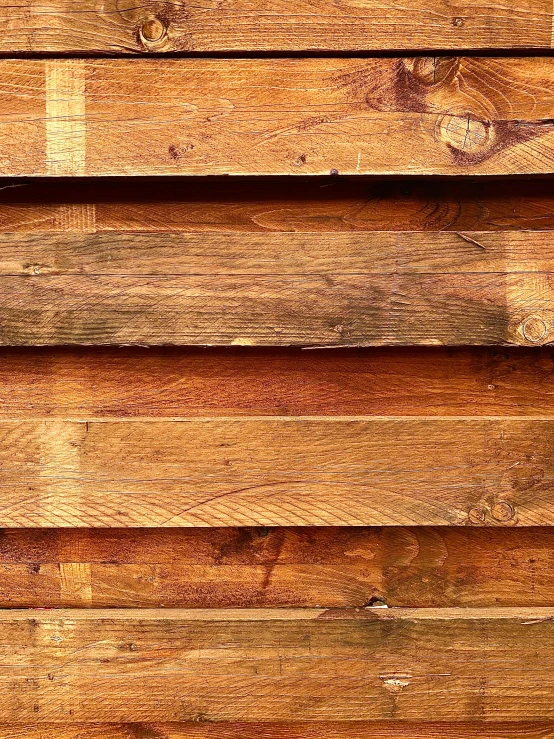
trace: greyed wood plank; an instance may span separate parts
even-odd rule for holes
[[[553,739],[554,729],[549,722],[539,723],[521,722],[476,724],[456,723],[372,722],[353,721],[342,722],[291,722],[240,722],[137,723],[113,724],[0,724],[0,739],[44,739],[45,734],[53,735],[58,739],[82,739],[84,734],[90,739],[171,739],[365,739],[369,736],[381,739]]]
[[[294,345],[315,346],[433,344],[546,344],[552,340],[554,325],[554,297],[551,284],[553,234],[549,232],[479,232],[431,233],[391,232],[307,234],[87,234],[5,234],[0,237],[0,288],[4,299],[0,316],[0,343],[6,345],[107,344]]]
[[[5,721],[71,723],[85,722],[172,721],[288,721],[301,713],[304,720],[481,721],[549,721],[554,690],[553,609],[517,608],[513,609],[350,609],[146,611],[3,611],[0,615],[0,630],[3,645],[0,660],[0,693]]]
[[[1,8],[0,22],[5,32],[0,41],[0,52],[109,53],[128,54],[155,51],[258,51],[440,49],[464,49],[519,48],[550,49],[552,33],[552,5],[550,0],[521,0],[507,5],[497,0],[475,0],[457,5],[441,0],[394,1],[385,5],[374,0],[361,4],[351,0],[304,0],[292,7],[281,0],[253,3],[237,0],[222,3],[210,2],[201,6],[150,0],[138,4],[127,0],[47,0],[38,5],[32,0],[19,0]]]
[[[275,233],[163,233],[107,232],[89,234],[71,233],[0,233],[0,276],[45,275],[170,276],[306,276],[408,275],[479,274],[523,274],[554,271],[554,231],[441,232],[401,232]]]
[[[8,529],[0,538],[0,607],[187,607],[202,608],[257,607],[362,607],[377,601],[393,607],[504,606],[549,606],[554,599],[554,529],[548,528],[385,527],[381,528],[259,528],[201,529]]]
[[[143,417],[243,416],[247,415],[334,416],[519,416],[554,417],[554,349],[547,347],[530,349],[470,347],[339,349],[332,352],[237,347],[233,349],[143,348],[5,348],[0,351],[0,419],[70,418]]]
[[[554,167],[553,58],[427,58],[228,60],[184,59],[82,60],[1,60],[0,65],[0,101],[6,120],[0,132],[0,175],[26,175],[313,174],[489,174],[550,173]],[[13,146],[13,141],[25,141],[25,146]]]
[[[294,525],[447,525],[459,524],[522,525],[551,525],[554,520],[552,457],[553,421],[540,419],[314,418],[281,418],[103,421],[0,421],[0,527],[104,527]]]

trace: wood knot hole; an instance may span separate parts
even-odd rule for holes
[[[525,339],[531,343],[540,343],[545,337],[547,333],[547,327],[544,321],[540,318],[536,316],[531,316],[525,320],[522,326],[522,332]]]

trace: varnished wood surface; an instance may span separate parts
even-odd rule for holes
[[[554,350],[550,348],[510,348],[462,347],[343,349],[329,351],[236,347],[232,349],[80,348],[1,349],[0,354],[0,419],[72,418],[132,417],[261,416],[376,416],[527,416],[548,418],[554,416]]]
[[[318,50],[333,51],[415,49],[550,49],[552,44],[552,6],[550,0],[516,0],[508,5],[497,0],[473,0],[463,3],[451,3],[444,0],[394,0],[385,4],[372,0],[361,3],[350,0],[303,0],[292,8],[282,0],[250,3],[240,0],[228,0],[224,3],[209,2],[201,6],[150,0],[138,4],[127,0],[46,0],[38,4],[32,0],[19,0],[3,6],[0,12],[0,22],[3,32],[0,41],[0,53],[77,53],[124,54],[175,51],[264,51],[268,52]]]
[[[550,606],[554,599],[554,531],[550,528],[468,528],[388,527],[380,529],[352,527],[330,528],[257,528],[231,529],[143,529],[5,530],[0,538],[0,608],[45,607],[163,607],[209,608],[250,607],[363,607],[376,601],[396,607]]]
[[[551,723],[512,722],[497,724],[459,723],[367,722],[358,721],[338,722],[241,722],[196,722],[177,723],[75,724],[0,724],[0,739],[43,739],[47,736],[54,736],[58,739],[82,739],[85,735],[90,739],[367,739],[372,736],[381,739],[553,739],[554,729]]]
[[[510,174],[550,173],[554,166],[554,111],[552,78],[554,66],[553,58],[450,58],[427,57],[402,59],[218,59],[0,60],[0,102],[6,118],[0,133],[0,175],[27,176],[222,174]],[[13,146],[13,141],[25,141],[25,146]]]
[[[4,527],[145,527],[279,525],[552,525],[554,517],[552,454],[554,423],[551,419],[475,418],[329,418],[242,418],[1,421],[0,426],[0,525]]]
[[[545,344],[554,340],[554,293],[551,285],[554,239],[552,232],[468,232],[446,233],[387,232],[311,234],[178,234],[103,233],[99,234],[0,234],[0,289],[3,299],[0,315],[0,343],[7,345],[108,344],[293,345],[309,346],[443,344]]]
[[[123,610],[1,611],[0,695],[4,721],[71,723],[166,721],[289,721],[301,714],[304,720],[479,721],[549,721],[554,687],[553,612],[552,608],[476,609],[373,609],[179,610]]]

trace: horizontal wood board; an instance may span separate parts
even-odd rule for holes
[[[554,727],[549,722],[489,723],[485,724],[447,723],[378,722],[353,721],[344,722],[220,722],[214,723],[203,721],[172,723],[152,723],[148,722],[117,724],[0,724],[0,739],[44,739],[46,734],[54,735],[58,739],[82,739],[84,734],[90,739],[179,739],[365,739],[369,736],[384,739],[550,739],[554,736]]]
[[[520,0],[507,4],[494,0],[474,0],[452,3],[445,0],[394,0],[385,5],[375,0],[360,3],[353,0],[304,0],[292,8],[282,0],[250,3],[240,0],[230,0],[224,3],[209,2],[200,6],[151,0],[135,3],[128,0],[47,0],[39,5],[31,0],[18,0],[0,9],[0,24],[4,31],[0,41],[0,52],[7,54],[28,53],[67,53],[130,54],[154,52],[289,51],[345,51],[419,49],[550,49],[552,45],[552,0]]]
[[[66,723],[150,721],[290,721],[302,714],[303,720],[486,721],[549,721],[554,683],[552,636],[554,611],[549,608],[488,609],[427,609],[349,609],[150,611],[5,611],[1,612],[0,691],[4,721]]]
[[[554,162],[553,58],[422,57],[418,58],[264,59],[95,59],[0,60],[0,102],[5,118],[0,134],[0,176],[156,175],[445,174],[528,174],[553,172]],[[13,141],[25,141],[25,146],[14,146]]]
[[[329,179],[319,184],[304,178],[299,183],[239,181],[235,187],[216,182],[133,183],[109,180],[105,188],[90,181],[77,183],[74,190],[63,184],[6,183],[0,193],[0,280],[5,298],[0,320],[0,342],[5,345],[50,344],[239,344],[320,346],[493,343],[535,346],[551,341],[553,320],[551,264],[554,193],[548,180],[507,183],[402,184]]]
[[[215,234],[93,234],[80,237],[73,234],[0,235],[0,289],[4,297],[0,319],[0,342],[5,345],[100,344],[300,345],[305,346],[444,344],[543,344],[554,340],[554,293],[552,287],[554,234],[545,232],[369,233],[361,237],[357,234]]]
[[[0,421],[0,526],[15,527],[143,527],[283,525],[447,525],[477,523],[492,525],[551,525],[554,517],[552,454],[554,427],[553,419],[473,418],[250,417],[246,418],[56,420]]]
[[[96,418],[272,416],[487,416],[552,418],[554,414],[554,351],[551,347],[515,348],[461,347],[449,348],[431,347],[313,350],[236,347],[231,349],[181,348],[3,348],[0,352],[0,419],[77,418],[90,421]]]
[[[181,529],[6,529],[0,537],[0,608],[46,607],[129,608],[175,607],[200,608],[269,607],[363,607],[375,602],[393,607],[447,607],[550,606],[554,599],[554,532],[552,528],[387,527],[383,528],[257,528]]]

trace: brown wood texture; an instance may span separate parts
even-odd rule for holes
[[[393,0],[385,4],[374,0],[361,3],[350,0],[304,0],[293,7],[282,0],[250,3],[243,0],[211,1],[200,6],[155,0],[145,0],[139,4],[128,0],[46,0],[38,4],[32,0],[19,0],[4,5],[0,11],[0,22],[3,32],[0,38],[0,53],[79,53],[124,54],[173,51],[288,51],[321,50],[330,51],[424,49],[550,49],[552,44],[552,0],[518,0],[509,4],[493,0],[469,0],[453,3],[446,0]]]
[[[4,345],[97,344],[303,345],[308,346],[442,344],[543,344],[554,340],[554,297],[552,278],[554,235],[550,232],[470,232],[446,233],[387,232],[311,234],[139,234],[135,233],[71,234],[5,234],[0,237],[0,289],[4,298],[0,318],[0,342]]]
[[[1,650],[0,657],[0,692],[4,721],[69,723],[148,721],[284,721],[297,719],[299,712],[304,720],[481,721],[550,721],[554,688],[553,609],[516,608],[512,609],[303,609],[123,611],[119,610],[3,611],[0,615]]]
[[[372,737],[379,739],[553,739],[554,727],[548,722],[539,723],[519,722],[478,724],[452,723],[374,722],[351,721],[345,722],[269,722],[257,723],[221,722],[213,723],[205,722],[100,724],[0,724],[0,739],[42,739],[46,736],[53,736],[57,739],[83,739],[83,735],[90,739],[368,739]]]
[[[81,234],[107,231],[221,233],[305,232],[386,231],[537,231],[554,229],[554,179],[547,177],[519,178],[489,178],[387,179],[359,176],[355,177],[288,178],[284,177],[204,178],[142,178],[68,179],[0,180],[0,233],[32,233],[51,232]]]
[[[553,419],[475,418],[253,417],[243,418],[0,421],[0,525],[4,527],[144,527],[282,525],[467,525],[471,523],[494,525],[551,525],[554,520],[552,449],[554,430]]]
[[[222,59],[0,60],[0,101],[5,118],[0,134],[0,174],[8,176],[64,175],[279,174],[489,174],[550,173],[554,166],[553,58],[524,58],[426,57],[403,59]]]
[[[554,199],[551,182],[418,184],[356,182],[335,178],[319,183],[304,179],[296,183],[242,181],[232,186],[219,182],[123,183],[109,181],[105,188],[91,183],[77,183],[74,190],[59,184],[7,183],[0,192],[0,262],[5,300],[0,320],[3,344],[50,343],[239,343],[329,345],[400,343],[510,343],[536,345],[551,340],[553,316],[550,273]]]
[[[391,607],[443,607],[550,606],[554,599],[554,531],[550,528],[467,528],[387,527],[382,529],[347,527],[339,528],[142,529],[6,530],[0,537],[0,608],[46,607],[143,607],[229,608],[238,607],[363,607],[378,601]]]
[[[554,416],[554,350],[550,348],[431,347],[313,350],[236,347],[232,349],[178,348],[5,348],[0,351],[0,419],[75,418],[131,417],[266,416],[526,416],[550,418]]]

